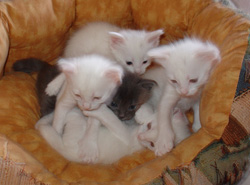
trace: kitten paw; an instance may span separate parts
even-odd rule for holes
[[[140,129],[139,130],[140,133],[138,135],[138,139],[142,141],[154,142],[157,137],[157,128],[153,125],[155,124],[149,123],[147,124],[142,125]],[[141,129],[142,128],[144,129]]]
[[[40,122],[40,119],[35,125],[35,129],[38,130],[43,126],[45,125],[49,125],[44,123],[45,122]]]
[[[193,132],[197,132],[201,127],[201,126],[200,122],[196,123],[198,122],[194,122],[192,128]]]
[[[140,124],[146,124],[152,122],[152,121],[154,118],[154,114],[150,107],[146,106],[142,106],[139,110],[136,111],[135,118],[136,122]]]
[[[49,96],[54,96],[58,94],[59,92],[59,88],[55,88],[57,87],[52,84],[48,84],[46,89],[45,90],[46,94]]]
[[[47,115],[42,117],[42,118],[39,119],[35,125],[35,129],[39,130],[40,126],[46,125],[50,125],[53,120],[53,115],[55,114],[51,113]]]
[[[96,163],[99,157],[99,153],[97,143],[91,142],[86,141],[88,140],[83,141],[85,140],[80,140],[78,144],[79,144],[79,148],[78,153],[79,158],[81,159],[83,163]]]
[[[63,84],[65,80],[65,76],[62,74],[61,74],[58,76],[50,82],[47,86],[45,90],[46,94],[50,96],[54,96],[54,95],[56,96],[59,92],[60,91]]]
[[[62,135],[63,133],[63,127],[59,125],[53,125],[54,128],[59,135]]]
[[[155,143],[155,155],[157,156],[161,156],[171,151],[174,146],[174,135],[169,134],[171,135],[166,135],[162,137],[158,137],[157,141]]]

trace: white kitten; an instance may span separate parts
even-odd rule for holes
[[[111,61],[101,56],[95,55],[88,55],[84,56],[72,58],[62,59],[58,60],[58,65],[61,69],[62,73],[64,77],[62,80],[63,86],[58,94],[57,99],[53,121],[52,125],[58,134],[62,134],[64,127],[65,123],[64,121],[68,112],[72,109],[77,105],[80,109],[85,110],[92,110],[97,109],[100,105],[104,103],[108,103],[114,94],[117,88],[121,83],[123,75],[123,70],[120,66],[115,64]],[[86,133],[79,142],[79,155],[83,157],[84,155],[86,160],[96,158],[98,158],[98,149],[96,139],[100,123],[99,121],[93,118],[88,118],[88,128]],[[115,132],[119,134],[116,136],[122,139],[127,145],[127,137],[126,133]],[[120,129],[119,125],[113,129]],[[60,83],[60,88],[62,85]],[[60,80],[60,74],[59,77]]]
[[[80,145],[81,139],[84,135],[89,134],[88,131],[89,127],[88,122],[88,118],[83,115],[80,109],[76,108],[72,109],[67,115],[65,121],[65,127],[64,132],[62,136],[58,134],[55,130],[50,124],[53,118],[53,114],[47,115],[40,119],[36,125],[36,127],[40,132],[47,142],[56,150],[67,159],[72,161],[86,163],[102,163],[107,164],[112,163],[116,161],[122,157],[130,154],[143,148],[143,146],[138,141],[137,136],[141,131],[139,132],[140,127],[135,124],[129,126],[122,123],[120,121],[114,114],[111,110],[106,107],[106,105],[102,105],[99,109],[88,112],[91,117],[95,116],[102,119],[105,126],[98,127],[97,131],[97,138],[88,141],[88,145],[92,145],[97,146],[98,154],[96,157],[95,153],[86,155],[82,155],[79,151],[81,149]],[[121,133],[126,133],[127,144],[114,135],[120,134]],[[118,126],[120,129],[118,133],[113,134],[114,130],[113,128]],[[97,145],[95,143],[97,140]]]
[[[142,30],[138,30],[122,29],[114,25],[108,23],[102,22],[94,22],[88,24],[84,26],[74,33],[67,43],[64,53],[64,57],[71,57],[80,56],[84,54],[99,54],[109,58],[110,59],[117,62],[128,70],[142,75],[150,64],[147,54],[148,50],[158,46],[160,37],[163,33],[162,29],[150,32]]]
[[[81,28],[75,32],[69,40],[65,48],[64,57],[73,57],[80,56],[88,54],[99,54],[108,58],[118,63],[123,66],[130,71],[136,73],[141,74],[145,73],[147,67],[151,64],[151,60],[148,60],[147,52],[151,49],[158,46],[160,37],[164,32],[160,30],[149,32],[142,30],[138,30],[122,29],[114,25],[108,23],[102,22],[92,22],[94,23],[89,23]],[[46,93],[51,96],[57,95],[64,81],[65,77],[63,74],[59,74],[53,81],[51,81],[48,85],[46,89]]]
[[[144,132],[139,133],[138,138],[142,144],[145,140],[145,144],[150,150],[155,151],[154,143],[157,141],[158,131],[158,127],[157,114],[153,113],[152,109],[146,106],[144,106],[136,112],[139,114],[136,114],[136,119],[139,123],[144,122],[142,125],[146,125],[149,129],[144,131]],[[190,136],[191,132],[188,126],[189,122],[186,116],[179,108],[175,108],[173,113],[172,120],[172,126],[174,134],[174,144],[175,146],[183,140]],[[144,116],[147,115],[151,115],[147,117]],[[141,114],[142,112],[143,110],[143,114]],[[151,145],[148,144],[151,143]],[[144,117],[139,117],[142,116]]]
[[[65,121],[65,128],[62,136],[58,134],[50,124],[53,119],[53,113],[45,116],[37,122],[36,127],[47,142],[58,152],[68,160],[83,163],[98,163],[109,164],[115,162],[124,156],[129,155],[146,147],[154,151],[154,145],[152,141],[156,141],[157,131],[157,122],[153,122],[149,124],[137,125],[138,124],[127,125],[123,123],[115,116],[113,112],[104,105],[101,105],[98,109],[90,111],[85,111],[84,113],[93,118],[93,117],[101,121],[106,127],[99,127],[97,131],[97,145],[98,157],[94,154],[90,155],[92,151],[87,155],[83,155],[79,154],[81,138],[88,134],[89,125],[87,119],[78,108],[72,109],[67,115]],[[183,128],[188,124],[187,120],[179,112],[174,114],[173,119],[174,128],[179,126]],[[151,137],[149,142],[147,141],[142,141],[138,140],[138,136],[146,131],[150,133]],[[183,132],[176,136],[176,143],[177,143],[189,136],[188,130],[183,130]],[[127,144],[126,144],[116,136],[121,133],[126,133]],[[95,142],[89,140],[88,144],[95,146]],[[119,130],[115,128],[119,126]],[[92,148],[93,146],[88,147]]]
[[[116,88],[121,84],[123,74],[123,70],[120,66],[116,65],[109,60],[103,57],[96,55],[88,55],[90,56],[75,57],[77,58],[59,59],[58,64],[66,78],[66,80],[59,94],[58,95],[55,109],[55,113],[53,122],[53,126],[60,135],[63,131],[65,115],[74,107],[78,104],[78,107],[84,110],[91,110],[96,109],[103,103],[107,103],[115,92]]]
[[[156,67],[152,72],[148,72],[144,75],[150,79],[149,75],[159,84],[160,88],[156,88],[156,92],[153,93],[153,97],[152,99],[158,103],[157,108],[158,131],[159,130],[157,139],[155,143],[155,154],[160,156],[168,152],[173,148],[174,134],[171,122],[171,119],[174,107],[179,107],[183,113],[193,107],[195,120],[194,118],[193,130],[196,131],[200,128],[199,111],[199,103],[201,92],[215,66],[220,62],[220,53],[217,47],[211,43],[207,42],[202,42],[197,39],[187,38],[172,44],[161,46],[148,52],[149,57],[157,63],[161,65],[164,68]],[[147,133],[141,136],[141,139],[147,139]],[[160,100],[156,97],[160,95]]]

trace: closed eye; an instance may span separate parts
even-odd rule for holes
[[[100,100],[102,98],[100,97],[95,97],[92,99],[96,100]]]
[[[177,81],[175,80],[171,80],[172,83],[177,83]]]
[[[81,98],[80,94],[76,94],[74,95],[78,98]]]
[[[130,61],[126,61],[126,62],[127,65],[131,65],[134,64]]]
[[[195,83],[199,80],[196,78],[194,79],[190,79],[189,82],[191,83]]]

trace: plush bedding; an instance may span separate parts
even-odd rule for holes
[[[159,182],[178,183],[173,170],[185,167],[193,167],[194,163],[198,164],[198,157],[208,150],[202,150],[208,146],[215,148],[213,144],[224,138],[223,143],[230,146],[235,144],[235,140],[242,140],[249,136],[249,119],[243,123],[238,121],[235,127],[230,116],[243,59],[247,48],[250,22],[246,19],[221,5],[208,0],[181,0],[177,1],[167,0],[120,0],[116,1],[108,0],[14,0],[0,1],[0,70],[1,74],[0,87],[0,184],[14,184],[18,182],[22,184],[35,184],[39,183],[50,184],[66,184],[73,183],[95,184],[99,183],[110,184],[141,184]],[[146,149],[130,156],[125,157],[113,165],[91,165],[74,163],[66,160],[56,152],[48,145],[34,128],[35,123],[39,118],[39,108],[35,90],[35,84],[36,74],[32,75],[12,71],[11,67],[16,60],[29,57],[35,57],[53,64],[60,57],[66,41],[74,30],[90,21],[106,21],[127,28],[131,28],[153,30],[163,28],[165,33],[161,40],[161,44],[166,44],[187,36],[195,36],[205,40],[209,39],[217,45],[221,51],[222,61],[211,77],[203,92],[200,109],[200,115],[202,127],[198,132],[182,142],[169,153],[161,157],[155,157],[153,153]],[[240,139],[234,136],[240,133],[239,128],[243,129],[245,135]],[[197,180],[200,176],[197,170],[196,180],[191,179],[192,182],[202,182]],[[212,178],[207,178],[208,182],[214,182]],[[249,144],[249,139],[243,141]]]

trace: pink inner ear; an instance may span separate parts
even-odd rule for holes
[[[68,62],[61,62],[63,63],[59,63],[59,65],[63,73],[66,73],[64,74],[69,75],[75,73],[77,70],[76,66],[72,63]]]
[[[159,30],[149,33],[148,42],[153,44],[154,48],[155,47],[159,45],[160,36],[164,33],[162,30]]]
[[[216,52],[212,50],[205,51],[203,50],[204,51],[199,51],[196,55],[196,57],[200,58],[204,60],[212,62],[212,64],[216,64],[220,62],[220,57],[219,53]]]
[[[118,71],[114,70],[110,70],[106,72],[105,73],[105,77],[109,78],[109,79],[113,80],[113,82],[117,84],[121,84],[121,75]]]
[[[115,32],[111,32],[109,33],[111,36],[110,35],[111,45],[113,47],[120,45],[124,43],[124,40],[123,36]]]

